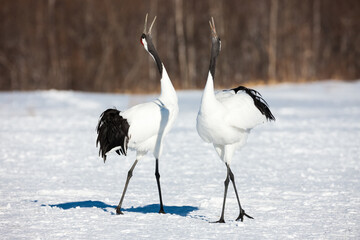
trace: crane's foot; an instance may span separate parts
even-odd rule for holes
[[[224,223],[226,222],[222,219],[219,220],[214,222],[210,222],[213,223]]]
[[[222,217],[217,221],[213,222],[209,222],[212,223],[225,223],[225,221],[223,217]]]
[[[251,219],[255,219],[244,212],[246,211],[242,209],[240,209],[240,213],[237,219],[236,220],[236,221],[241,220],[241,222],[243,222],[244,216],[245,216]]]
[[[163,208],[162,207],[159,211],[159,214],[166,214]]]
[[[121,208],[117,207],[116,210],[116,214],[119,215],[123,215],[123,211],[122,213]]]

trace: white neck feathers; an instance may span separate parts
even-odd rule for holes
[[[201,103],[200,111],[206,111],[207,109],[211,109],[217,102],[214,91],[214,83],[212,74],[209,71],[206,84],[204,90]]]
[[[174,88],[166,70],[163,64],[162,65],[163,70],[162,72],[161,81],[160,79],[161,85],[161,94],[159,98],[165,105],[170,104],[176,104],[176,106],[178,101],[177,97],[176,92]]]

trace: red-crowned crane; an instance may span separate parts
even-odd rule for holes
[[[116,109],[108,109],[101,114],[97,128],[97,138],[96,142],[100,147],[99,154],[105,162],[107,153],[111,151],[115,151],[120,155],[126,155],[128,148],[132,150],[136,151],[136,158],[128,173],[123,192],[119,203],[116,209],[116,214],[123,214],[121,208],[128,185],[135,167],[138,162],[147,152],[151,152],[155,158],[155,172],[160,202],[160,208],[159,213],[165,213],[163,206],[160,182],[159,165],[159,160],[162,150],[162,144],[164,137],[170,130],[178,114],[178,99],[174,88],[163,64],[152,41],[151,30],[156,19],[155,17],[147,33],[146,31],[147,23],[147,16],[146,14],[144,31],[140,39],[141,44],[154,60],[161,77],[161,93],[159,97],[153,101],[136,105],[127,110],[121,112]]]
[[[221,49],[221,42],[216,32],[214,21],[212,17],[212,22],[209,21],[212,35],[212,44],[209,71],[201,102],[200,108],[197,118],[197,130],[199,135],[205,142],[212,143],[221,160],[225,163],[227,170],[226,178],[224,183],[225,185],[224,196],[221,216],[217,223],[224,223],[224,215],[225,205],[229,181],[232,181],[240,211],[239,215],[236,220],[243,220],[244,216],[251,218],[251,216],[247,215],[241,206],[235,183],[234,175],[230,167],[231,161],[235,150],[241,147],[245,144],[251,129],[267,120],[275,120],[266,102],[257,91],[241,86],[233,89],[225,90],[215,93],[214,90],[214,83],[216,59]]]

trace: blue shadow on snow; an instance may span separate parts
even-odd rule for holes
[[[51,204],[47,205],[43,204],[40,206],[44,206],[57,207],[66,210],[79,207],[80,208],[97,208],[101,209],[106,212],[109,212],[108,209],[109,208],[115,209],[118,206],[112,205],[110,205],[100,201],[96,201],[88,200],[89,201],[71,202],[56,204]],[[166,206],[165,204],[164,209],[167,214],[173,214],[186,217],[190,212],[200,209],[198,207],[188,206]],[[159,204],[152,204],[140,207],[122,208],[122,211],[127,212],[134,212],[146,214],[151,213],[158,213],[158,212],[160,208]]]

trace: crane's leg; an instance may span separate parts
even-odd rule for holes
[[[234,175],[231,170],[229,165],[227,163],[226,165],[230,176],[230,180],[232,181],[235,192],[237,199],[240,211],[238,218],[237,217],[236,221],[241,220],[242,223],[243,221],[244,216],[248,217],[248,218],[252,219],[254,218],[246,214],[244,210],[243,210],[241,206],[240,201],[237,190],[235,183]]]
[[[116,213],[119,214],[124,214],[121,212],[121,208],[124,198],[129,182],[132,176],[133,171],[138,161],[137,158],[128,172],[127,178],[123,192],[119,203],[116,209]]]
[[[158,159],[156,159],[155,174],[156,179],[158,188],[160,203],[160,208],[159,213],[161,213],[165,214],[164,208],[163,207],[162,196],[161,192],[160,179]]]
[[[227,168],[227,174],[226,178],[224,182],[225,188],[224,193],[224,197],[223,202],[222,211],[220,219],[216,222],[214,223],[225,223],[224,218],[224,214],[225,208],[226,198],[228,189],[229,181],[229,168]]]

